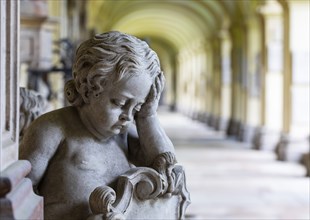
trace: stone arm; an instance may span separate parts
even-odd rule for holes
[[[164,87],[164,81],[165,81],[162,71],[155,79],[147,98],[140,111],[135,115],[136,129],[132,128],[128,135],[129,156],[132,162],[139,166],[146,166],[154,168],[163,178],[167,180],[168,186],[165,192],[169,196],[174,190],[173,181],[174,183],[175,176],[172,171],[176,162],[174,148],[172,143],[161,126],[156,112],[161,93]]]
[[[185,174],[181,166],[175,166],[176,162],[174,148],[172,143],[161,126],[156,112],[161,92],[163,88],[164,80],[162,73],[157,76],[146,101],[139,112],[135,116],[135,124],[129,128],[127,139],[129,158],[134,164],[141,167],[133,168],[118,178],[116,191],[107,186],[99,186],[90,195],[89,203],[93,214],[86,220],[102,220],[143,218],[162,219],[184,219],[185,211],[190,202],[189,194],[186,188]]]
[[[157,110],[160,97],[164,87],[165,81],[164,75],[162,71],[156,77],[151,87],[148,95],[145,102],[142,106],[140,111],[136,113],[135,117],[136,127],[129,130],[128,141],[129,150],[130,154],[130,158],[139,165],[146,166],[150,166],[158,155],[169,152],[174,156],[174,148],[172,143],[161,126],[157,114]]]
[[[31,124],[29,128],[26,131],[19,149],[19,155],[20,159],[24,160],[28,160],[31,164],[32,168],[28,176],[31,179],[35,189],[36,189],[42,178],[48,166],[50,158],[52,158],[56,151],[61,139],[59,129],[55,128],[49,120],[45,116],[41,116]]]
[[[172,143],[161,126],[158,119],[157,115],[153,115],[148,117],[142,118],[136,118],[136,126],[132,126],[129,130],[128,137],[129,157],[131,161],[135,164],[139,166],[152,166],[154,161],[157,156],[163,153],[170,152],[173,154],[175,154],[174,148]]]

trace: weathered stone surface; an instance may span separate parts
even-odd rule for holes
[[[183,219],[184,217],[185,211],[190,202],[189,198],[189,194],[186,188],[185,177],[182,167],[177,166],[172,169],[173,176],[172,185],[166,177],[167,176],[161,174],[150,168],[134,168],[119,177],[118,182],[117,193],[111,188],[106,186],[98,187],[93,191],[90,197],[90,206],[94,215],[87,219],[113,219],[117,216],[118,218],[125,219]],[[173,190],[168,188],[172,186]]]
[[[309,137],[295,137],[291,135],[287,134],[282,134],[280,139],[276,147],[276,150],[277,156],[279,160],[288,161],[301,162],[303,159],[303,155],[309,153]]]
[[[255,136],[256,130],[257,129],[253,126],[252,126],[245,124],[241,124],[238,136],[238,140],[248,143],[252,143]]]
[[[73,68],[73,79],[66,83],[65,92],[68,100],[73,106],[60,109],[43,115],[38,118],[30,125],[25,134],[20,149],[20,157],[30,161],[33,167],[29,175],[38,193],[44,197],[44,216],[48,219],[63,219],[70,220],[85,219],[94,214],[93,218],[101,218],[103,213],[106,217],[127,216],[134,218],[139,213],[135,209],[151,212],[155,199],[154,210],[159,214],[167,209],[165,200],[155,198],[163,196],[172,196],[167,203],[175,207],[182,206],[177,217],[183,217],[187,205],[182,205],[182,201],[188,204],[188,194],[185,188],[184,172],[173,166],[176,162],[174,155],[174,147],[159,123],[156,112],[165,81],[156,53],[144,42],[132,36],[116,32],[109,32],[95,37],[82,43],[77,51]],[[153,199],[153,201],[135,202],[135,196],[145,199]],[[158,183],[154,188],[148,188],[154,181]],[[119,179],[128,178],[123,182],[118,180],[120,175],[127,173]],[[155,168],[133,168],[134,166],[151,167]],[[179,201],[174,198],[180,195],[182,199]],[[114,205],[121,209],[114,212]],[[121,203],[114,204],[115,199]],[[89,207],[88,200],[91,195]]]
[[[307,174],[306,174],[309,178],[310,174],[310,153],[305,153],[304,155],[303,153],[302,160],[302,164],[304,164],[304,166],[305,166],[307,170]]]
[[[19,130],[18,126],[19,122],[19,89],[18,85],[19,65],[19,6],[20,1],[0,1],[0,12],[1,16],[0,23],[0,43],[1,47],[0,54],[0,88],[0,148],[0,220],[31,219],[43,219],[43,199],[33,193],[31,181],[24,177],[30,172],[30,163],[26,161],[18,161]]]
[[[28,161],[23,161],[19,160],[8,167],[8,168],[1,172],[0,177],[0,207],[1,205],[0,219],[43,219],[43,198],[38,196],[33,193],[31,181],[27,178],[23,178],[30,172],[31,166]]]
[[[240,124],[242,124],[238,121],[232,118],[231,118],[228,123],[227,130],[226,129],[226,134],[229,136],[238,136],[240,129]]]
[[[271,130],[264,127],[257,127],[253,139],[253,148],[259,150],[263,150],[274,151],[280,139],[281,135],[282,134],[278,131]]]

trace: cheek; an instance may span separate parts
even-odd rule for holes
[[[118,109],[114,108],[113,106],[106,102],[103,102],[95,104],[92,107],[93,110],[92,113],[95,120],[96,122],[96,120],[102,124],[109,124],[116,120],[116,118],[119,116],[116,116],[120,114]]]
[[[111,104],[110,106],[106,106],[105,110],[104,112],[105,116],[110,123],[114,123],[114,122],[118,121],[119,117],[120,116],[122,112],[120,108],[112,106]]]
[[[110,109],[109,113],[110,117],[113,121],[118,120],[119,117],[121,113],[122,112],[118,109]]]

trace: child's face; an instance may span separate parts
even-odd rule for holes
[[[126,80],[122,80],[116,84],[110,86],[103,92],[98,96],[92,95],[90,99],[88,117],[89,120],[96,132],[98,134],[104,138],[109,137],[112,135],[118,134],[126,130],[129,124],[129,123],[133,122],[135,113],[140,110],[141,106],[145,101],[147,97],[151,87],[152,83],[151,76],[144,74],[132,77]]]

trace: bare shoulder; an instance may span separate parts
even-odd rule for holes
[[[67,108],[63,108],[56,110],[52,111],[42,115],[32,122],[32,123],[27,131],[35,130],[36,131],[46,132],[50,133],[55,132],[60,132],[63,130],[63,126],[71,119],[68,118],[73,116],[72,115],[74,111],[73,107],[65,107]]]
[[[58,143],[65,138],[67,126],[77,120],[78,114],[74,107],[67,107],[52,111],[42,115],[32,122],[30,126],[28,127],[22,142],[34,142],[42,140],[43,141],[53,140],[56,143]]]

